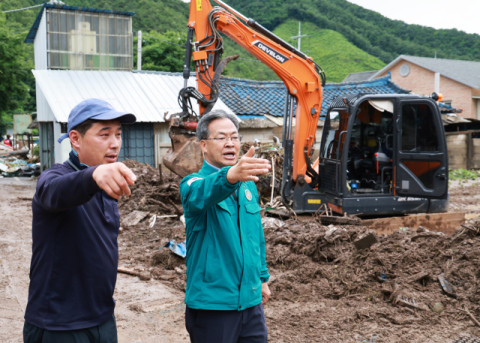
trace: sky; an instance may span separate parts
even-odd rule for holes
[[[416,24],[424,26],[432,27],[436,29],[450,29],[455,28],[461,31],[480,34],[480,0],[346,0],[362,7],[375,11],[390,19],[401,20],[409,24]]]

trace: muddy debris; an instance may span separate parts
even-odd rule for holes
[[[153,254],[151,261],[151,266],[157,266],[162,267],[168,270],[176,270],[177,267],[185,266],[185,259],[175,254],[168,248],[163,248]]]
[[[127,197],[122,197],[118,204],[121,213],[129,213],[136,210],[139,211],[149,212],[155,214],[175,214],[179,216],[183,214],[183,209],[181,205],[179,184],[181,180],[178,176],[172,173],[162,173],[161,178],[159,170],[152,167],[147,164],[142,164],[132,160],[127,160],[122,162],[131,169],[137,177],[135,184],[130,187],[131,191],[131,195]]]
[[[320,218],[314,216],[303,220],[263,217],[267,261],[271,276],[269,281],[272,297],[265,311],[270,338],[274,342],[327,342],[319,332],[329,332],[333,341],[352,342],[370,337],[379,337],[375,342],[417,342],[413,333],[429,331],[437,335],[439,328],[447,327],[463,329],[477,327],[472,318],[480,318],[480,221],[471,221],[461,227],[452,235],[434,232],[424,228],[413,229],[404,227],[388,235],[382,234],[361,225],[322,224]],[[134,210],[149,212],[150,214],[133,226],[125,226],[119,237],[120,264],[138,271],[149,272],[153,278],[179,290],[186,291],[186,261],[166,248],[158,250],[170,240],[185,241],[185,228],[177,217],[158,218],[151,228],[151,215],[176,214],[175,210],[162,194],[167,194],[165,184],[170,184],[168,196],[175,205],[181,207],[178,189],[179,177],[163,174],[163,184],[159,184],[159,170],[134,162],[130,162],[139,177],[131,197],[122,202],[120,212],[123,217]],[[457,298],[450,296],[442,288],[439,275],[451,285]],[[375,244],[358,249],[354,244],[365,237]],[[451,340],[458,338],[458,330],[445,336]],[[147,199],[159,200],[167,209]],[[371,330],[360,335],[358,330]]]

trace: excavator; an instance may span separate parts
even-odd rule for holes
[[[203,162],[203,156],[195,135],[196,125],[200,116],[211,111],[219,96],[218,81],[227,63],[239,56],[222,58],[224,34],[274,71],[285,84],[287,91],[283,130],[283,146],[285,150],[281,194],[284,204],[297,213],[317,213],[322,206],[339,215],[380,216],[395,216],[416,213],[440,213],[448,211],[448,158],[445,134],[438,105],[441,95],[433,94],[427,97],[411,94],[359,94],[336,97],[331,103],[326,116],[318,157],[313,161],[316,129],[320,114],[326,77],[322,68],[309,57],[265,28],[254,20],[246,17],[220,0],[212,0],[220,6],[213,7],[209,0],[191,0],[183,75],[186,86],[180,91],[178,99],[182,112],[171,115],[169,134],[173,145],[163,160],[165,166],[182,177],[199,170]],[[195,68],[198,88],[187,86],[192,58]],[[200,113],[195,113],[192,101],[198,102]]]

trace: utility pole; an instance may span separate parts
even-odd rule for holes
[[[142,31],[139,30],[138,32],[137,49],[137,70],[141,70],[142,62]]]
[[[298,36],[289,37],[292,39],[298,39],[297,49],[300,51],[301,51],[301,39],[302,37],[306,37],[309,35],[301,35],[301,23],[299,20],[299,27]]]

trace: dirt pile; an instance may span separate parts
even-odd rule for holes
[[[256,184],[260,199],[261,204],[268,203],[271,199],[272,177],[273,170],[275,174],[274,193],[274,197],[280,196],[280,191],[283,172],[284,149],[280,148],[278,144],[270,143],[265,143],[243,142],[240,153],[242,155],[248,151],[252,145],[255,146],[255,153],[254,157],[267,159],[271,162],[273,161],[271,172],[266,175],[259,176],[259,180]]]
[[[130,187],[132,194],[127,197],[122,197],[118,204],[121,215],[136,210],[150,212],[154,214],[170,214],[183,215],[183,210],[181,205],[179,185],[181,180],[177,175],[171,173],[166,173],[162,172],[161,177],[159,170],[153,168],[147,164],[142,164],[132,160],[127,160],[122,162],[129,167],[137,176],[137,180],[134,185]]]
[[[185,285],[185,263],[184,259],[175,255],[168,248],[158,249],[171,240],[179,242],[185,240],[185,229],[179,218],[184,213],[181,203],[179,186],[181,179],[174,174],[162,172],[161,177],[159,170],[145,164],[130,160],[123,161],[137,176],[137,180],[134,185],[130,187],[132,192],[131,196],[122,198],[118,203],[121,220],[121,228],[119,236],[119,265],[133,270],[143,275],[149,273],[151,277],[162,280],[178,289],[185,290]],[[127,225],[125,218],[132,217],[134,211],[136,215],[135,225]]]
[[[450,342],[463,333],[480,337],[480,332],[470,317],[480,319],[480,235],[480,222],[473,220],[462,227],[452,236],[431,232],[422,228],[416,230],[404,228],[390,235],[379,235],[363,226],[322,225],[318,219],[311,217],[300,221],[292,219],[286,222],[263,218],[267,253],[267,262],[272,276],[269,282],[273,298],[265,310],[270,339],[274,342],[432,342]],[[121,215],[125,216],[133,211],[144,211],[148,214],[136,225],[123,227],[119,237],[120,265],[145,273],[176,289],[185,291],[186,281],[185,261],[166,248],[158,250],[170,240],[185,241],[185,228],[176,215],[175,205],[181,207],[178,188],[179,177],[163,173],[161,182],[158,170],[129,160],[127,164],[138,176],[132,195],[119,203]],[[469,190],[453,190],[452,203],[470,204],[480,191],[480,186]],[[367,234],[373,234],[378,242],[366,249],[358,250],[353,243]],[[439,274],[453,287],[450,295],[443,290],[438,279]],[[267,150],[276,158],[281,158],[281,153]],[[157,215],[154,224],[151,217]]]
[[[480,276],[480,244],[479,227],[465,226],[451,236],[430,232],[422,228],[416,231],[406,228],[389,235],[377,236],[378,242],[368,249],[357,250],[353,242],[370,231],[366,228],[355,226],[323,226],[315,220],[300,222],[291,220],[281,227],[277,226],[267,227],[265,231],[267,251],[267,262],[273,276],[269,284],[275,300],[284,300],[294,303],[318,303],[331,300],[345,304],[361,301],[362,306],[351,309],[350,321],[373,321],[379,324],[387,322],[396,325],[441,325],[443,320],[472,322],[466,310],[467,308],[475,317],[480,318],[480,292],[478,280]],[[455,295],[444,292],[438,279],[441,274],[450,284]],[[299,321],[298,326],[308,328],[309,322]]]

